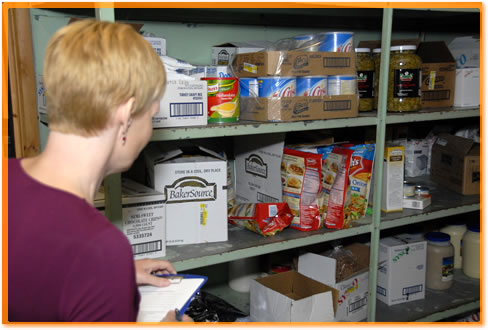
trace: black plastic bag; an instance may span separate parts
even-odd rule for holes
[[[237,318],[247,316],[247,315],[222,299],[210,293],[201,291],[194,297],[185,313],[189,316],[196,322],[234,322]]]

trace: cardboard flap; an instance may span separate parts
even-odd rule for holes
[[[177,157],[183,154],[182,150],[174,146],[168,147],[168,145],[164,148],[160,145],[156,144],[152,144],[146,148],[146,154],[149,159],[155,164],[159,164],[169,160]]]
[[[473,147],[474,143],[475,143],[472,139],[468,139],[463,137],[456,136],[448,134],[440,134],[433,147],[433,150],[449,151],[455,153],[453,154],[458,154],[467,155]]]
[[[434,41],[430,42],[421,42],[418,48],[417,53],[421,58],[423,63],[448,63],[450,62],[455,63],[455,60],[444,41]]]
[[[226,160],[226,156],[224,155],[222,155],[214,151],[209,149],[202,146],[198,146],[198,149],[205,153],[214,157],[222,160]]]
[[[307,253],[300,256],[298,262],[298,271],[303,274],[315,280],[326,284],[333,285],[336,283],[335,272],[336,274],[336,259],[331,258],[327,258],[323,256],[317,254],[311,253]]]

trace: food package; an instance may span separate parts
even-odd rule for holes
[[[347,278],[352,274],[360,270],[360,265],[358,260],[356,256],[349,250],[345,249],[340,245],[335,247],[332,251],[326,254],[327,257],[332,258],[336,260],[336,284]]]
[[[321,170],[322,177],[321,184],[321,188],[318,201],[319,205],[319,209],[322,223],[325,223],[325,217],[326,217],[328,201],[331,188],[336,176],[337,171],[336,173],[332,168],[328,167],[328,157],[330,153],[331,153],[335,146],[332,145],[328,146],[317,148],[317,152],[322,155]]]
[[[291,224],[292,228],[302,231],[310,231],[319,229],[322,223],[319,211],[318,199],[321,186],[321,160],[322,156],[319,154],[305,152],[288,148],[285,146],[281,166],[281,170],[283,190],[283,202],[287,202],[294,216],[295,216]]]
[[[289,226],[293,218],[293,215],[287,203],[249,203],[247,204],[239,204],[230,209],[228,216],[229,222],[235,225],[243,227],[264,236],[272,236]]]
[[[326,207],[327,211],[325,218],[325,224],[327,228],[339,229],[348,228],[351,226],[351,218],[344,218],[344,206],[348,204],[350,199],[349,178],[349,174],[353,150],[336,146],[328,156],[327,159],[327,166],[325,170],[326,176],[324,180],[326,186],[329,187],[329,183],[332,182],[329,192],[329,196]]]

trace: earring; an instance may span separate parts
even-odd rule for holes
[[[125,134],[122,138],[122,142],[123,140],[122,145],[124,145],[126,144],[126,139],[127,141]]]

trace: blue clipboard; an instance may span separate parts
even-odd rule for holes
[[[185,303],[177,312],[177,318],[181,321],[181,317],[185,312],[189,306],[193,298],[200,290],[207,281],[209,279],[205,276],[189,274],[160,274],[162,275],[157,275],[155,276],[162,277],[169,277],[182,278],[182,280],[187,279],[195,279],[195,278],[203,280],[199,286],[197,288],[191,295]]]

